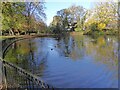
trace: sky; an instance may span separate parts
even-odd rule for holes
[[[81,1],[78,1],[76,0],[76,3],[75,0],[74,1],[74,2],[71,0],[66,0],[62,1],[64,0],[56,1],[52,1],[54,0],[47,2],[45,3],[46,9],[45,11],[47,18],[46,22],[48,26],[52,21],[54,16],[56,15],[57,11],[59,11],[59,10],[67,8],[74,4],[77,5],[83,6],[83,7],[88,9],[92,7],[92,2],[86,2],[86,0],[83,1],[85,2]]]

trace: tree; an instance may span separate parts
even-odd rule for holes
[[[26,9],[25,8],[24,3],[19,2],[21,3],[18,2],[14,3],[15,2],[3,2],[2,5],[2,14],[3,18],[2,23],[2,30],[6,30],[4,31],[9,30],[9,33],[11,33],[11,35],[15,35],[15,31],[19,29],[19,27],[20,29],[22,25],[21,25],[24,19],[23,18],[22,12]]]
[[[70,16],[69,16],[71,20],[70,22],[74,23],[76,20],[77,24],[77,29],[76,27],[75,31],[79,31],[83,29],[84,17],[86,12],[85,8],[84,8],[81,6],[72,5],[72,6],[68,8],[70,12]]]
[[[42,2],[2,2],[2,14],[3,18],[2,23],[2,27],[3,33],[8,32],[9,32],[9,35],[15,35],[17,31],[18,35],[19,34],[25,33],[25,35],[27,31],[30,35],[30,31],[31,32],[35,30],[39,30],[41,28],[36,28],[38,29],[34,28],[37,26],[35,25],[41,26],[35,23],[39,22],[43,22],[45,20],[46,16],[44,12],[45,7],[44,6],[44,2],[40,1]]]
[[[26,2],[26,12],[25,12],[27,17],[26,20],[27,20],[28,28],[28,33],[29,31],[30,32],[31,26],[32,23],[33,25],[32,20],[31,16],[35,16],[33,17],[39,21],[41,21],[41,20],[46,18],[46,14],[44,12],[45,7],[44,6],[44,2],[40,1],[42,2]],[[29,34],[30,34],[30,33],[29,33]]]
[[[47,26],[44,22],[40,21],[35,23],[36,24],[35,29],[39,35],[39,33],[46,33],[47,33],[46,29],[47,31]]]
[[[55,16],[54,15],[53,20],[50,25],[51,29],[53,29],[53,33],[60,33],[61,30],[62,32],[62,24],[63,26],[62,18],[59,16]]]
[[[99,23],[103,23],[106,24],[106,26],[108,26],[109,28],[113,28],[113,27],[111,27],[113,23],[116,23],[116,20],[117,20],[117,3],[114,3],[114,2],[101,2],[96,5],[96,15],[99,21]],[[111,23],[111,22],[113,22]],[[114,28],[115,28],[115,27]]]
[[[61,17],[62,27],[64,29],[69,25],[67,24],[71,21],[69,21],[69,17],[70,13],[68,9],[63,9],[59,11],[57,11],[57,16]]]
[[[76,23],[77,24],[76,27],[78,27],[74,30],[78,31],[82,29],[83,28],[83,24],[84,20],[85,10],[82,6],[78,6],[72,5],[71,7],[64,9],[60,9],[62,10],[57,11],[57,15],[55,16],[54,17],[52,23],[57,21],[57,22],[61,22],[58,24],[59,23],[56,24],[58,28],[61,28],[61,30],[65,30],[66,31],[69,27],[70,25],[74,25]],[[54,19],[56,17],[58,17],[61,19],[59,20],[57,20],[57,18],[56,19],[55,21]]]
[[[117,28],[118,13],[118,9],[117,8],[118,4],[114,2],[108,1],[110,2],[100,2],[96,3],[95,7],[92,9],[87,11],[87,15],[85,16],[87,16],[85,21],[84,26],[85,27],[90,30],[95,31],[97,30],[98,32],[102,32],[106,33],[104,32],[109,31],[109,33],[112,32],[116,32]]]

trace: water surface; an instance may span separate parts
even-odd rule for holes
[[[72,36],[60,37],[43,37],[28,39],[16,42],[10,47],[5,57],[5,59],[12,63],[16,64],[22,68],[40,77],[49,84],[55,86],[53,87],[66,88],[117,88],[118,86],[118,46],[117,37],[109,36],[103,36],[95,38],[93,38],[89,36],[75,35],[70,35]]]

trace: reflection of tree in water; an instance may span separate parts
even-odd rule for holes
[[[96,44],[92,42],[91,41],[90,39],[88,43],[87,41],[87,44],[85,44],[86,51],[88,55],[93,55],[91,56],[95,57],[95,59],[101,62],[106,63],[107,63],[113,66],[113,65],[117,66],[115,65],[118,64],[118,44],[117,46],[118,43],[116,38],[112,37],[101,37],[103,36],[99,37],[96,39],[97,44],[96,42]]]
[[[72,35],[72,40],[73,38],[72,43],[72,49],[73,47],[70,57],[75,60],[78,59],[82,58],[83,56],[84,58],[85,52],[84,44],[84,40],[83,36],[77,35]]]
[[[16,64],[20,67],[31,72],[35,74],[37,73],[41,73],[42,76],[42,73],[44,70],[46,66],[45,65],[46,61],[46,57],[45,59],[46,55],[43,59],[44,60],[40,60],[43,61],[39,63],[39,61],[37,64],[36,60],[40,58],[35,57],[35,55],[34,55],[36,51],[37,50],[36,45],[34,41],[35,40],[29,39],[25,40],[19,41],[13,44],[7,53],[5,57],[6,60],[12,63]]]
[[[69,36],[64,36],[61,38],[62,39],[58,41],[57,48],[59,48],[61,52],[62,55],[66,57],[70,57],[74,60],[79,59],[83,57],[85,52],[84,53],[84,49],[83,46],[84,48],[83,36],[82,38],[78,35],[79,36],[74,35],[76,36],[71,36],[67,35]]]
[[[69,36],[67,37],[63,37],[63,39],[64,45],[63,43],[64,48],[64,52],[63,52],[66,57],[70,57],[69,56],[71,52],[70,49],[70,37]]]
[[[70,48],[71,50],[70,41],[70,36],[62,36],[61,38],[57,37],[56,38],[57,42],[58,42],[56,46],[58,47],[56,48],[59,48],[61,52],[61,54],[65,56],[65,57],[69,57],[69,56],[71,52]]]
[[[85,55],[89,55],[94,57],[96,61],[97,60],[101,62],[106,63],[117,66],[116,65],[118,62],[118,45],[117,38],[115,37],[106,36],[102,36],[94,38],[92,36],[92,38],[87,36],[78,35],[74,35],[70,36],[62,37],[61,40],[60,39],[57,45],[57,49],[58,47],[61,52],[63,56],[72,58],[74,60],[78,60],[76,59],[81,60],[79,59],[85,56]]]

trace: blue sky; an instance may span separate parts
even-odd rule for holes
[[[83,6],[83,7],[88,9],[91,8],[92,4],[91,2],[84,2],[86,1],[82,2],[75,2],[71,1],[71,2],[68,0],[62,1],[64,0],[58,2],[54,1],[51,1],[50,3],[50,1],[45,3],[46,9],[45,11],[47,16],[47,20],[46,21],[47,25],[51,24],[49,23],[52,22],[53,16],[55,16],[57,12],[58,11],[62,9],[67,8],[74,4],[77,5]]]

